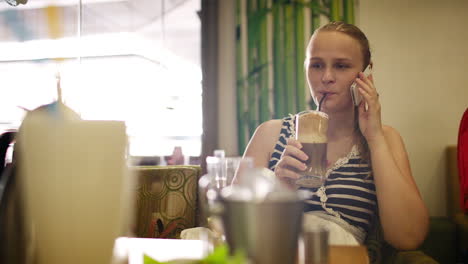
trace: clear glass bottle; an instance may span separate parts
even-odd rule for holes
[[[206,158],[207,166],[207,173],[200,178],[199,183],[199,195],[201,211],[201,225],[208,228],[212,231],[213,239],[212,243],[216,245],[223,242],[223,236],[222,223],[220,219],[221,205],[219,198],[221,190],[225,185],[220,182],[223,166],[222,166],[224,158],[210,156]]]

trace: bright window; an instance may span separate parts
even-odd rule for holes
[[[84,34],[80,37],[70,35],[59,38],[43,38],[42,30],[46,25],[39,26],[37,16],[29,19],[27,15],[32,9],[16,9],[0,10],[0,16],[4,22],[13,17],[22,18],[9,23],[4,23],[0,29],[0,34],[7,36],[6,41],[0,42],[0,85],[2,92],[0,99],[0,129],[18,127],[25,113],[21,108],[32,109],[51,102],[57,97],[55,73],[60,72],[64,101],[84,119],[93,120],[122,120],[126,122],[130,143],[130,154],[136,156],[159,156],[170,155],[176,146],[181,146],[186,156],[200,156],[202,128],[200,46],[200,24],[196,13],[200,7],[199,0],[188,1],[166,1],[165,11],[172,2],[173,7],[158,19],[157,13],[149,23],[135,26],[129,31],[110,30],[111,32]],[[18,40],[18,29],[12,29],[9,25],[17,25],[22,20],[21,28],[30,28],[26,31],[30,40],[24,41]],[[128,1],[114,1],[116,5]],[[42,37],[32,38],[35,33]],[[99,10],[96,3],[93,11]],[[15,17],[10,12],[19,12]],[[137,13],[127,17],[138,17]],[[83,20],[92,18],[84,15]],[[122,21],[131,24],[135,21]],[[40,12],[39,6],[34,12]],[[68,21],[65,17],[63,23]]]

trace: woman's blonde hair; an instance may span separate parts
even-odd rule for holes
[[[364,65],[363,66],[363,70],[370,64],[371,60],[371,54],[369,42],[366,36],[357,26],[340,21],[335,21],[324,25],[315,30],[314,34],[321,32],[330,32],[330,31],[343,33],[351,37],[359,42],[362,52]]]

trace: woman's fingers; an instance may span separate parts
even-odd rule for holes
[[[372,94],[377,94],[377,92],[375,88],[371,82],[367,79],[366,81],[361,80],[363,79],[357,78],[356,79],[356,83],[358,84],[359,88],[361,88],[367,92],[367,93]]]
[[[372,74],[371,74],[367,76],[362,72],[360,72],[359,75],[360,80],[364,81],[366,83],[370,86],[373,86],[373,78]]]
[[[376,92],[376,94],[371,94],[365,90],[363,88],[359,87],[359,90],[364,99],[367,104],[368,107],[371,107],[375,109],[377,111],[380,105],[378,101],[379,100],[379,96]],[[368,110],[367,108],[366,110]]]
[[[288,138],[286,141],[288,146],[289,145],[293,146],[299,149],[303,148],[302,147],[302,144],[297,140],[291,137],[292,138]]]
[[[299,171],[305,171],[306,167],[304,161],[308,160],[308,156],[301,150],[302,146],[300,142],[291,138],[287,140],[287,144],[282,154],[280,159],[277,164],[275,171],[275,173],[278,177],[283,178],[296,179],[300,177]]]
[[[365,106],[368,106],[363,108],[367,111],[369,107],[377,109],[379,107],[375,108],[380,104],[378,103],[379,97],[379,96],[376,90],[373,85],[369,85],[363,81],[359,79],[356,79],[357,84],[359,85],[358,89],[360,94],[361,94],[364,99],[361,103]]]
[[[295,182],[296,180],[292,178],[284,177],[279,177],[278,179],[286,186],[293,190],[296,189],[296,184]]]
[[[285,164],[288,162],[284,160],[286,159],[282,159],[277,165],[275,169],[275,174],[281,182],[285,183],[288,186],[293,189],[296,187],[295,183],[298,178],[300,178],[300,173],[299,175],[298,170]],[[286,160],[290,158],[295,159],[291,157],[286,157],[287,158]]]
[[[288,139],[287,140],[287,145],[284,150],[282,156],[292,156],[304,161],[305,161],[309,158],[308,157],[301,149],[302,149],[302,144],[298,141],[292,138]]]
[[[290,167],[281,167],[277,166],[275,170],[275,173],[277,177],[282,178],[287,178],[292,179],[294,180],[299,178],[300,176],[300,175],[297,170],[294,169]]]
[[[290,156],[283,156],[277,164],[277,168],[278,167],[286,169],[294,169],[298,171],[303,171],[306,169],[306,165],[302,162],[295,158]]]
[[[370,96],[373,96],[378,97],[378,94],[376,89],[373,84],[372,77],[373,76],[366,77],[363,73],[359,73],[359,78],[356,78],[356,82],[359,86],[361,88],[367,92]]]

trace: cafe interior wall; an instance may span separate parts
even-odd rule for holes
[[[381,96],[383,122],[397,129],[403,138],[409,155],[413,175],[429,211],[431,216],[443,216],[447,215],[445,147],[456,144],[460,119],[468,104],[468,50],[466,46],[468,39],[465,26],[468,22],[468,1],[460,0],[441,1],[437,0],[358,0],[356,8],[356,23],[368,36],[373,54],[375,84]],[[236,142],[235,82],[234,1],[220,1],[219,54],[220,73],[219,78],[219,138],[218,147],[226,150],[228,155],[239,155]]]

